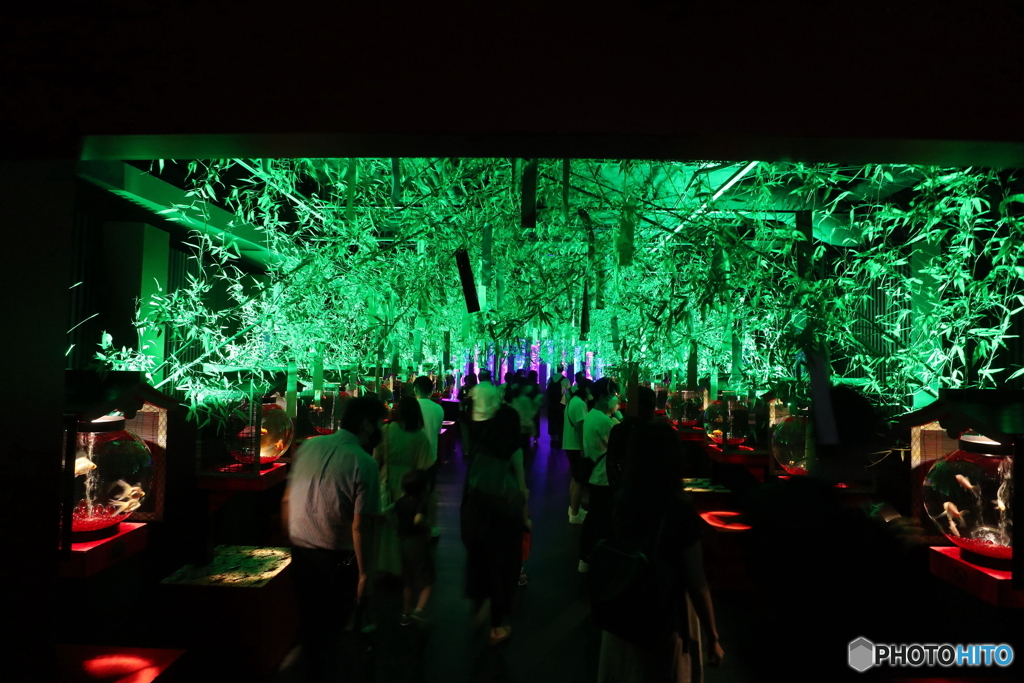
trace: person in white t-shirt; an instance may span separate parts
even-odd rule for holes
[[[589,380],[583,379],[577,386],[577,390],[570,401],[564,413],[564,423],[562,439],[563,448],[569,461],[571,475],[570,490],[569,523],[574,524],[582,524],[588,511],[580,509],[586,478],[580,470],[581,465],[584,421],[587,415],[587,402],[589,398]]]
[[[438,449],[439,436],[444,418],[444,411],[441,405],[431,399],[435,383],[427,376],[419,376],[414,383],[414,391],[423,416],[424,428],[429,442],[432,461],[431,466],[427,469],[429,492],[427,496],[427,524],[430,528],[431,537],[436,537],[440,536],[440,529],[437,523],[438,498],[436,490],[436,479],[437,461],[439,456]]]
[[[431,453],[435,462],[438,456],[438,442],[444,416],[444,411],[441,405],[431,399],[433,391],[433,382],[427,376],[420,376],[415,381],[415,393],[422,412],[426,432],[431,448]]]
[[[479,372],[479,383],[469,391],[469,395],[472,401],[472,418],[474,422],[481,422],[487,420],[496,413],[501,404],[501,399],[497,387],[491,382],[491,372],[485,369]]]
[[[610,433],[617,420],[612,416],[618,405],[617,386],[609,380],[603,378],[593,385],[594,406],[587,414],[583,426],[582,443],[583,457],[594,463],[588,483],[589,509],[581,535],[579,572],[587,572],[589,557],[599,539],[610,536],[613,500],[607,472],[607,455]]]

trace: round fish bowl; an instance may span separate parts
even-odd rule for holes
[[[809,454],[808,443],[809,417],[802,415],[786,416],[772,428],[771,443],[771,449],[774,457],[781,467],[790,475],[808,475],[808,466]]]
[[[72,531],[77,533],[95,531],[113,526],[127,519],[140,507],[147,492],[152,485],[154,470],[151,452],[143,440],[125,429],[125,418],[116,416],[107,416],[88,423],[79,423],[76,448],[75,475],[75,504],[72,514]]]
[[[258,457],[254,452],[253,444],[256,442],[253,425],[246,425],[235,435],[229,448],[232,456],[238,461],[245,464],[252,464],[257,456],[259,464],[268,464],[276,461],[287,452],[294,440],[294,427],[291,419],[283,409],[274,402],[262,404],[262,410]]]
[[[1012,558],[1012,462],[1011,449],[979,434],[966,433],[959,439],[959,449],[934,462],[925,478],[922,491],[926,511],[938,528],[951,542],[965,550],[985,556],[1004,560]]]

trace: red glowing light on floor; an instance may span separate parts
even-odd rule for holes
[[[81,662],[86,674],[95,679],[116,681],[120,683],[149,683],[157,678],[162,671],[162,667],[156,666],[152,660],[134,655],[112,654],[108,655],[101,655]]]
[[[705,522],[714,527],[730,530],[748,530],[752,528],[751,526],[735,522],[727,522],[724,518],[738,517],[742,513],[734,511],[713,511],[709,512],[700,513],[700,515]]]

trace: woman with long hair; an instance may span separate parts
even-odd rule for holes
[[[674,683],[701,683],[703,679],[702,650],[708,654],[710,664],[719,665],[723,654],[718,638],[712,601],[704,573],[700,540],[702,521],[682,490],[683,454],[677,435],[667,424],[635,424],[630,436],[624,482],[614,501],[613,532],[616,542],[637,544],[646,556],[661,564],[670,579],[666,584],[667,595],[661,596],[664,603],[671,605],[672,625],[661,639],[639,644],[603,631],[598,683],[641,683],[651,681],[670,681]],[[701,625],[708,640],[702,643]]]
[[[377,569],[395,575],[401,575],[400,539],[392,505],[403,496],[401,483],[404,475],[411,470],[427,470],[433,462],[429,440],[424,429],[423,413],[415,397],[402,397],[398,404],[397,420],[385,425],[381,442],[372,454],[380,467],[382,508],[384,512],[384,520],[379,538]]]

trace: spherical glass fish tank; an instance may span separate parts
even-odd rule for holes
[[[139,508],[153,481],[154,466],[151,452],[143,440],[125,429],[125,417],[106,416],[90,422],[79,422],[78,427],[75,468],[75,506],[72,513],[72,531],[76,533],[91,532],[113,526],[127,519]]]
[[[806,415],[793,415],[782,418],[772,429],[771,440],[771,450],[776,460],[786,473],[792,475],[807,475],[809,461],[813,453],[814,441],[810,432],[810,418]]]
[[[947,538],[962,549],[988,557],[1006,560],[1012,558],[1012,518],[1011,514],[1012,488],[1012,447],[969,431],[959,438],[959,449],[934,462],[926,477],[923,486],[923,500],[928,515]]]
[[[230,440],[229,451],[234,459],[244,464],[252,464],[257,458],[260,465],[273,463],[283,456],[292,445],[294,437],[294,427],[291,419],[283,409],[272,399],[266,399],[261,405],[261,421],[259,439],[255,438],[255,425],[247,424],[237,431]]]

